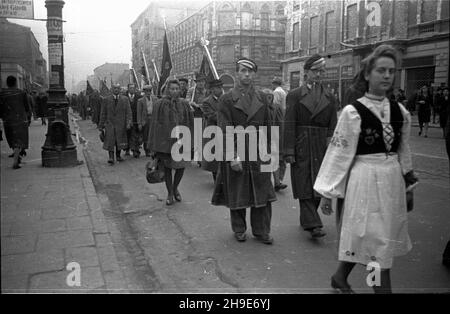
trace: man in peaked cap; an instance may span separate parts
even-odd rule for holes
[[[284,154],[286,162],[291,163],[291,177],[293,194],[295,199],[299,199],[300,207],[300,224],[303,229],[310,232],[313,239],[325,236],[322,222],[317,210],[320,202],[320,196],[312,189],[327,148],[329,141],[333,135],[337,120],[337,109],[335,98],[321,85],[321,80],[325,72],[325,59],[316,53],[304,63],[305,80],[302,86],[289,92],[286,99],[287,107],[284,124]]]
[[[259,158],[255,161],[250,161],[249,151],[253,146],[256,151],[260,151],[261,140],[253,145],[245,141],[245,156],[239,156],[242,150],[234,151],[232,156],[225,145],[224,154],[225,160],[220,162],[212,200],[212,204],[218,206],[227,206],[230,210],[230,214],[232,230],[237,241],[242,242],[246,240],[246,208],[251,208],[250,220],[253,234],[256,239],[265,244],[273,244],[273,239],[270,234],[272,210],[271,203],[276,200],[275,192],[271,180],[271,172],[262,172],[262,162]],[[231,140],[237,145],[236,136],[227,129],[227,127],[242,128],[253,127],[257,129],[264,127],[270,130],[271,121],[273,116],[272,108],[266,95],[254,87],[254,80],[257,69],[256,62],[246,58],[241,58],[236,63],[236,84],[234,88],[220,97],[217,119],[217,124],[226,137],[226,141]],[[270,140],[263,145],[270,145]]]

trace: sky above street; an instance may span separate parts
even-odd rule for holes
[[[77,83],[93,73],[94,68],[106,62],[131,63],[131,30],[130,25],[149,4],[151,0],[65,0],[63,12],[65,40],[64,47],[66,74],[66,87],[70,88],[73,81]],[[10,19],[8,21],[30,27],[38,40],[44,58],[48,60],[47,30],[45,21]],[[47,13],[45,6],[45,0],[34,0],[35,19],[46,19]]]

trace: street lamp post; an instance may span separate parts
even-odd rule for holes
[[[46,0],[45,5],[47,9],[48,52],[49,56],[49,78],[48,103],[49,120],[45,143],[42,149],[42,165],[45,167],[65,167],[78,165],[76,145],[72,141],[68,117],[69,104],[66,95],[64,75],[63,32],[62,10],[65,3],[61,0]]]

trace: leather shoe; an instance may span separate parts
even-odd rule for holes
[[[283,190],[287,188],[287,185],[282,183],[279,184],[274,186],[276,187],[274,187],[275,191],[279,192],[277,191]]]
[[[318,238],[323,237],[327,234],[321,229],[323,228],[315,228],[310,231],[311,235],[314,238]]]
[[[237,241],[240,242],[245,242],[247,238],[246,239],[246,234],[244,233],[235,233],[235,235],[234,235]]]
[[[356,293],[352,290],[350,285],[346,282],[340,282],[336,281],[335,277],[333,275],[331,278],[331,287],[336,290],[344,294],[354,294]]]
[[[114,164],[114,160],[113,159],[109,159],[108,162],[109,164],[113,165]]]
[[[265,244],[271,245],[272,243],[273,245],[274,238],[269,235],[265,235],[267,236],[255,236],[256,240]]]

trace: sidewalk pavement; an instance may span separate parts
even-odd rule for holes
[[[30,147],[20,169],[12,170],[12,159],[7,157],[11,152],[4,139],[1,144],[1,293],[73,293],[128,292],[124,285],[123,274],[118,262],[107,226],[105,218],[84,158],[82,145],[77,143],[78,160],[84,163],[78,166],[65,168],[43,168],[41,160],[41,148],[44,143],[47,126],[41,126],[41,121],[33,121],[29,129]],[[67,267],[72,261],[80,264],[80,287],[72,287],[67,284],[67,278],[75,279],[72,272],[73,268]],[[71,120],[71,132],[77,127]]]

